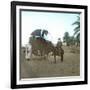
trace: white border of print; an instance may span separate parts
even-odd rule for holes
[[[76,9],[62,8],[54,8],[48,7],[50,8],[46,7],[40,7],[26,6],[17,6],[16,9],[16,33],[17,31],[16,36],[17,34],[16,38],[16,42],[17,46],[16,50],[17,52],[16,51],[17,55],[15,56],[17,56],[16,60],[17,64],[16,62],[17,68],[16,66],[17,76],[16,80],[17,79],[16,81],[17,85],[26,84],[34,84],[39,83],[37,84],[42,83],[46,83],[61,82],[65,82],[80,81],[84,81],[84,10],[80,9]],[[75,76],[61,77],[51,77],[47,78],[49,77],[45,78],[37,78],[29,79],[31,78],[25,79],[21,79],[20,81],[20,71],[19,66],[20,68],[19,64],[20,66],[19,61],[19,48],[20,42],[19,44],[20,40],[19,35],[20,35],[19,28],[19,19],[20,21],[19,17],[19,13],[20,9],[31,9],[35,10],[33,9],[38,10],[43,10],[58,11],[62,11],[77,12],[81,12],[80,21],[81,19],[80,23],[81,21],[80,26],[80,76]]]

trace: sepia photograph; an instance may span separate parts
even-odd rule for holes
[[[49,77],[55,77],[74,76],[79,76],[80,74],[80,13],[60,12],[51,12],[35,11],[27,11],[22,10],[21,13],[21,22],[22,20],[21,27],[21,54],[20,59],[21,69],[20,71],[21,79],[24,78],[32,78]]]
[[[74,5],[58,4],[41,3],[27,2],[18,2],[15,1],[11,2],[11,35],[12,37],[11,42],[12,46],[11,63],[11,88],[25,88],[36,87],[55,86],[72,85],[83,84],[87,84],[87,6]]]

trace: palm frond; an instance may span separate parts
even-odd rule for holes
[[[75,30],[74,35],[78,35],[76,34],[80,33],[80,29],[76,29],[76,32]]]
[[[73,25],[80,25],[80,21],[77,21],[72,24]]]
[[[80,16],[77,16],[77,20],[80,21]]]
[[[80,33],[78,33],[76,37],[79,38],[80,38]]]
[[[78,31],[76,30],[80,31],[80,25],[79,25],[73,30],[76,31]]]
[[[77,41],[80,42],[80,33],[78,33],[76,37]]]

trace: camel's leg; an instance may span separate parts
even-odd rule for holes
[[[61,62],[63,62],[63,59],[64,51],[60,46],[59,51],[59,53],[58,51],[60,58],[61,56]]]
[[[61,62],[63,62],[63,60],[64,50],[62,48],[61,55]]]
[[[63,62],[63,54],[61,54],[61,62]]]
[[[56,55],[54,55],[54,63],[56,63]]]

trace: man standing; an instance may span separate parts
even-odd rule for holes
[[[62,47],[62,45],[61,38],[58,38],[57,47]]]

